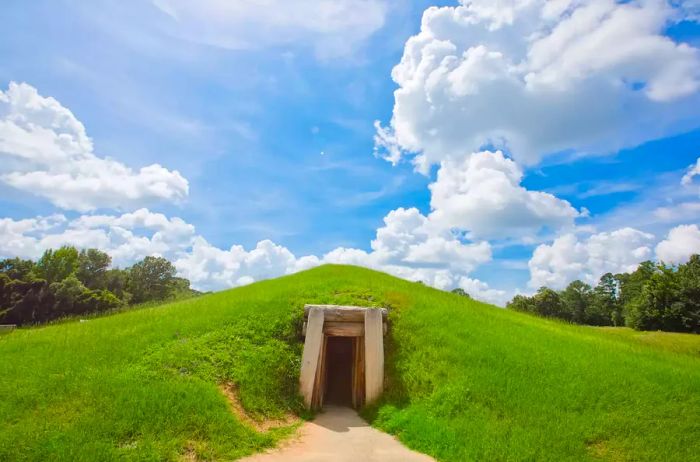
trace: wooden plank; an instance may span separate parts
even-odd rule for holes
[[[348,336],[352,337],[364,335],[364,322],[355,323],[333,322],[326,322],[324,325],[324,333],[331,336]],[[305,337],[307,329],[307,322],[304,322],[302,329],[302,336]],[[386,335],[388,330],[386,321],[383,324],[383,334]],[[355,325],[356,324],[360,326],[360,330],[358,331]],[[344,327],[349,324],[354,326],[349,328]],[[346,329],[355,329],[345,332],[343,331]]]
[[[307,407],[312,408],[313,393],[324,336],[323,337],[324,310],[320,309],[311,309],[309,313],[307,331],[302,358],[300,377],[300,392]]]
[[[352,402],[355,409],[361,408],[363,404],[364,392],[364,363],[363,359],[364,353],[364,337],[355,337],[353,340],[354,353],[353,362],[353,377]]]
[[[358,339],[359,344],[358,345],[360,357],[359,368],[360,374],[358,386],[358,408],[364,406],[365,400],[365,380],[366,374],[365,357],[365,353],[364,336]]]
[[[357,409],[359,408],[358,395],[358,388],[360,371],[359,370],[359,349],[358,347],[359,343],[358,341],[359,337],[352,338],[353,352],[352,382],[352,404],[353,408]]]
[[[364,313],[368,310],[375,310],[381,313],[382,317],[386,318],[388,314],[388,310],[384,308],[371,308],[351,306],[329,305],[305,305],[305,316],[308,316],[310,312],[314,307],[324,311],[324,316],[326,321],[339,322],[364,322]]]
[[[376,310],[366,310],[365,315],[365,402],[370,403],[376,400],[381,394],[383,390],[384,368],[384,358],[382,317],[381,313]]]
[[[317,410],[322,408],[323,404],[327,378],[326,357],[328,337],[324,336],[321,350],[319,358],[319,367],[317,368],[317,372],[314,384],[314,388],[312,400],[312,409]]]
[[[364,323],[358,322],[331,322],[329,321],[324,323],[324,334],[329,336],[350,337],[358,337],[364,335]]]
[[[321,373],[319,376],[320,380],[319,385],[319,396],[318,400],[317,409],[319,409],[323,406],[327,384],[328,377],[327,364],[327,353],[328,337],[324,335],[323,346],[321,356],[322,363],[321,364]]]

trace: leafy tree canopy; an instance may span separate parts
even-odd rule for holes
[[[561,292],[544,287],[531,297],[517,295],[508,303],[507,308],[549,317],[553,317],[580,324],[621,326],[625,324],[639,330],[661,330],[700,333],[700,256],[694,254],[687,263],[675,267],[649,261],[641,263],[634,272],[614,275],[608,272],[602,276],[594,289],[580,280],[574,281]]]
[[[16,258],[0,260],[0,323],[19,324],[35,324],[67,316],[109,311],[131,304],[170,299],[190,297],[199,293],[190,288],[189,280],[175,276],[176,270],[168,260],[160,257],[147,257],[128,269],[110,268],[111,256],[97,249],[85,249],[78,251],[75,247],[65,246],[55,250],[47,250],[37,262]]]

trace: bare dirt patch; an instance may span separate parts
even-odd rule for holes
[[[238,396],[238,392],[236,386],[230,383],[219,384],[219,389],[226,397],[232,412],[243,422],[254,428],[257,432],[266,432],[272,429],[293,425],[301,421],[299,417],[291,413],[286,414],[283,419],[271,419],[261,420],[255,419],[248,414],[243,407]]]

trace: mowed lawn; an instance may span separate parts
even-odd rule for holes
[[[232,460],[273,445],[294,431],[294,424],[262,433],[236,418],[218,384],[233,384],[247,413],[258,420],[302,412],[296,386],[302,345],[300,334],[304,303],[331,303],[389,307],[391,328],[387,341],[387,392],[379,404],[362,412],[375,425],[396,435],[409,446],[445,461],[480,460],[542,460],[683,461],[700,460],[700,336],[573,326],[504,310],[368,270],[344,266],[325,266],[306,272],[181,302],[102,317],[0,334],[0,460]]]

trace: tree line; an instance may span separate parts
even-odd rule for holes
[[[595,288],[579,280],[571,282],[562,292],[543,286],[532,296],[517,295],[507,304],[506,308],[565,320],[574,323],[601,326],[628,326],[637,330],[656,330],[700,333],[700,255],[693,255],[687,263],[675,266],[648,261],[641,263],[633,273],[603,274]]]
[[[96,249],[79,250],[71,246],[65,246],[55,250],[49,249],[36,261],[14,258],[0,260],[0,324],[24,325],[41,323],[65,317],[110,311],[127,306],[148,302],[183,298],[199,294],[190,288],[190,281],[176,276],[176,268],[165,258],[148,256],[127,269],[111,268],[111,257],[106,253]]]

